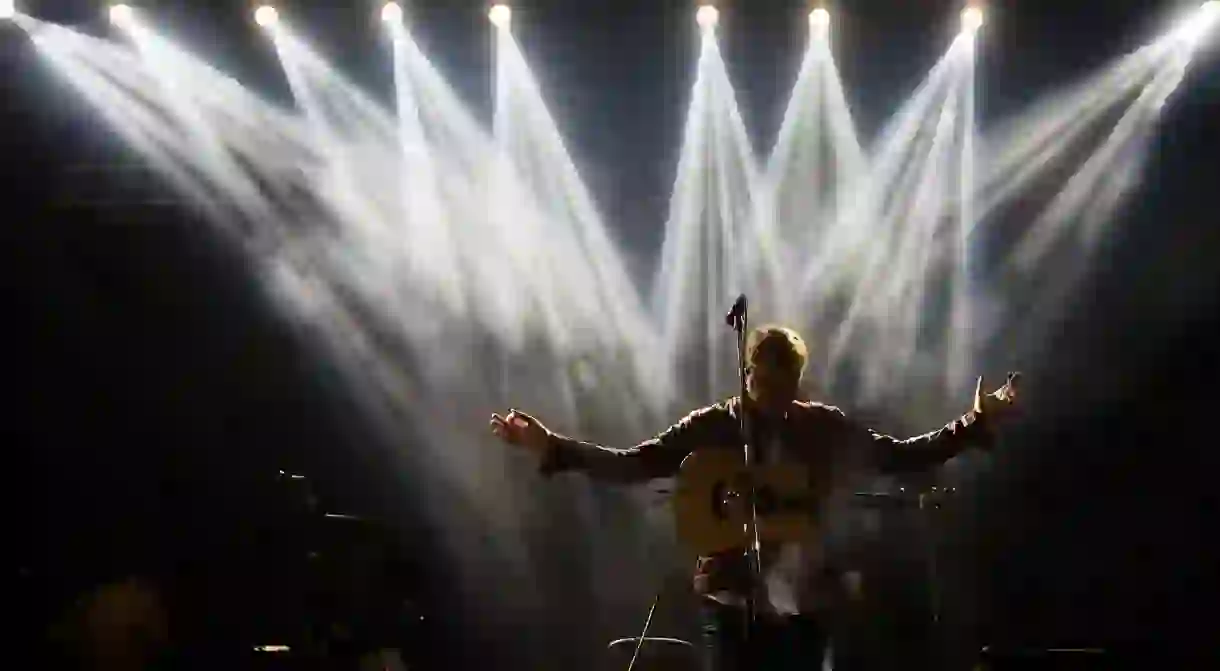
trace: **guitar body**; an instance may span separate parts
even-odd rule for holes
[[[818,500],[811,486],[810,474],[807,468],[791,464],[757,465],[747,470],[741,449],[707,449],[695,451],[683,461],[677,478],[672,501],[678,539],[692,552],[702,557],[748,546],[746,528],[750,519],[749,492],[752,481],[758,500],[757,513],[759,537],[762,543],[799,542],[817,533]]]

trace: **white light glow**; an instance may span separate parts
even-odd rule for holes
[[[973,34],[984,24],[984,16],[981,9],[974,6],[970,6],[963,10],[961,15],[962,25],[962,32],[966,34]]]
[[[134,11],[130,5],[120,3],[111,6],[109,10],[109,19],[111,23],[117,26],[124,27],[130,26],[134,16]]]
[[[0,0],[0,19],[11,19],[15,17],[16,13],[15,0]]]
[[[257,8],[255,15],[255,20],[258,25],[267,28],[275,27],[279,20],[279,16],[277,10],[273,7],[268,5],[264,5]]]
[[[496,27],[503,29],[507,29],[511,25],[512,12],[510,7],[504,4],[497,4],[492,6],[489,12],[489,18]]]
[[[702,5],[697,11],[696,16],[697,24],[705,30],[709,30],[717,26],[719,13],[715,7],[710,5]]]
[[[1177,33],[1186,42],[1191,46],[1197,45],[1220,21],[1220,0],[1210,0],[1202,4],[1200,9],[1189,18]]]
[[[810,23],[813,27],[824,30],[829,27],[830,21],[830,16],[828,11],[824,8],[819,7],[813,10],[810,14]]]
[[[387,2],[383,7],[381,14],[381,21],[389,23],[398,23],[402,21],[403,17],[403,11],[401,6],[396,2]]]

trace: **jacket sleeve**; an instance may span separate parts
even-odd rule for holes
[[[541,464],[540,472],[545,476],[568,471],[582,472],[594,480],[627,484],[674,476],[685,458],[696,449],[715,442],[726,423],[727,411],[722,405],[714,405],[693,412],[655,437],[628,449],[610,448],[557,435],[552,437],[552,443]]]
[[[971,411],[941,428],[915,437],[900,439],[876,432],[853,421],[837,408],[829,407],[838,425],[838,431],[852,449],[864,449],[877,469],[884,473],[917,472],[935,467],[970,448],[990,449],[994,443],[993,432],[981,415],[977,415]]]

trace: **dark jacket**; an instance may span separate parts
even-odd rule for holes
[[[836,472],[864,470],[883,473],[898,473],[924,470],[940,464],[970,447],[990,447],[992,435],[982,418],[971,411],[940,429],[907,439],[899,439],[877,433],[848,419],[837,407],[797,401],[783,421],[766,421],[751,414],[751,429],[757,446],[776,438],[797,454],[792,455],[809,466],[815,478],[835,479]],[[695,411],[653,438],[629,449],[616,449],[556,436],[540,467],[544,476],[567,471],[579,471],[598,481],[633,483],[675,476],[684,458],[697,449],[741,449],[738,397]],[[743,578],[748,575],[741,551],[720,556],[701,558],[696,579],[697,589],[703,592],[741,591]],[[764,569],[768,562],[764,547]]]

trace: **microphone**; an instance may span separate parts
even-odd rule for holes
[[[741,294],[736,300],[728,314],[726,316],[725,320],[728,325],[735,328],[745,315],[748,303],[747,298],[745,294]]]

